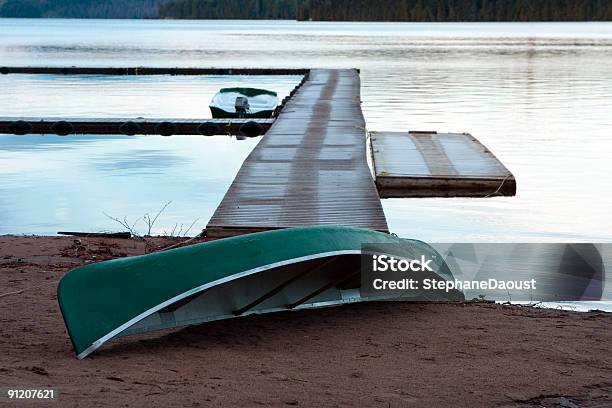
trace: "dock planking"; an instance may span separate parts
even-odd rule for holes
[[[360,104],[360,80],[357,70],[332,70],[316,69],[310,71],[307,79],[286,104],[274,124],[244,162],[235,179],[207,226],[207,237],[215,239],[253,232],[302,226],[337,225],[366,228],[388,232],[387,223],[371,172],[367,164],[365,123]]]
[[[433,132],[371,132],[372,159],[378,190],[381,198],[437,197],[475,197],[512,196],[516,194],[516,182],[514,176],[489,150],[470,134],[439,133]]]

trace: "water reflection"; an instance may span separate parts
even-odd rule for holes
[[[612,170],[609,156],[612,152],[612,76],[608,73],[612,60],[612,23],[473,24],[421,24],[164,21],[0,20],[0,60],[9,65],[333,67],[360,67],[362,74],[362,97],[365,116],[370,130],[428,130],[470,132],[493,150],[519,180],[516,198],[384,200],[384,206],[392,230],[400,235],[432,241],[610,241],[612,185],[604,177]],[[172,137],[106,137],[60,138],[52,136],[31,139],[8,137],[0,138],[0,232],[53,233],[59,229],[103,230],[116,228],[101,211],[134,219],[172,199],[159,229],[200,218],[202,227],[222,197],[239,166],[256,141],[239,142],[224,138]],[[61,77],[0,75],[0,116],[203,117],[212,94],[220,87],[231,84],[226,77]],[[252,82],[287,93],[298,79],[282,77],[234,78],[230,81]]]
[[[175,154],[171,150],[134,149],[130,149],[119,153],[105,153],[91,159],[91,163],[97,171],[109,172],[119,174],[162,174],[170,169],[177,167],[182,164],[187,163],[193,159],[189,157],[181,157]]]
[[[156,136],[118,137],[89,136],[87,141],[71,143],[72,137],[46,136],[42,139],[56,141],[46,145],[48,149],[43,148],[6,150],[4,145],[0,152],[0,233],[40,233],[53,234],[59,230],[70,229],[91,231],[118,230],[119,226],[106,217],[104,213],[121,218],[125,217],[132,223],[148,212],[156,212],[166,201],[173,201],[154,230],[159,233],[169,229],[176,223],[190,223],[199,218],[195,228],[202,228],[225,193],[241,162],[256,144],[256,140],[237,141],[226,137],[207,138],[203,137],[177,136],[166,138]],[[136,228],[145,228],[140,222]]]

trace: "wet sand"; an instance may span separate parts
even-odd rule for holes
[[[438,304],[374,303],[244,318],[114,340],[83,361],[76,360],[60,314],[55,293],[58,279],[70,269],[84,263],[144,253],[144,242],[93,238],[0,236],[0,386],[51,387],[58,389],[60,406],[280,406],[481,407],[612,407],[612,314],[597,312],[582,313],[488,304]],[[152,246],[166,246],[175,242],[157,239]]]

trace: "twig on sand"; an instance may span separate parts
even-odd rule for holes
[[[544,302],[540,301],[538,302],[532,303],[520,305],[518,306],[525,307],[531,308],[536,307],[542,304]]]
[[[151,218],[150,214],[146,213],[143,217],[144,222],[147,224],[148,229],[146,235],[146,236],[150,236],[153,228],[156,222],[159,217],[172,202],[173,201],[168,201],[167,203],[163,205],[154,218]]]
[[[132,234],[129,232],[98,232],[94,233],[88,232],[64,231],[58,231],[57,234],[62,235],[66,235],[70,236],[88,238],[88,237],[95,238],[110,238],[127,239],[132,237]]]
[[[184,246],[198,239],[202,238],[202,234],[197,235],[185,241],[180,242],[167,247],[162,248],[158,251],[164,251]]]
[[[122,219],[114,217],[104,212],[103,213],[106,217],[118,223],[130,233],[134,237],[141,239],[151,236],[152,231],[155,224],[159,217],[173,201],[169,201],[163,205],[153,218],[148,212],[141,218],[136,219],[131,225],[127,220],[127,216]],[[136,226],[141,220],[145,222],[147,227],[147,232],[143,235],[139,234],[136,230]]]
[[[184,232],[182,236],[182,237],[186,237],[189,232],[200,219],[201,218],[196,218],[191,224]],[[200,236],[201,234],[197,235]]]
[[[159,218],[172,202],[173,201],[168,201],[159,210],[153,218],[148,212],[143,217],[138,219],[131,224],[127,221],[127,217],[122,218],[114,217],[104,212],[103,213],[106,217],[116,222],[124,228],[135,238],[145,242],[144,254],[154,251],[162,251],[182,246],[202,237],[202,233],[185,241],[181,242],[162,248],[154,248],[153,242],[149,242],[149,238],[153,238],[151,235],[154,227]],[[188,228],[184,229],[185,224],[180,224],[180,228],[177,222],[169,233],[165,231],[163,236],[175,238],[186,238],[187,234],[191,231],[200,218],[196,218],[189,226]],[[140,220],[146,224],[147,230],[143,236],[136,231],[136,226]]]
[[[144,239],[141,235],[136,232],[135,228],[136,224],[141,220],[139,219],[135,220],[133,224],[130,224],[127,220],[127,216],[122,219],[117,218],[110,215],[105,212],[103,212],[104,215],[111,220],[115,221],[128,231],[132,236],[132,237],[140,239]]]
[[[0,294],[0,298],[7,297],[13,295],[17,295],[22,293],[26,291],[26,290],[30,290],[46,286],[52,284],[56,284],[60,281],[58,280],[54,280],[52,281],[46,282],[43,284],[33,286],[16,291],[4,293],[5,294]]]
[[[22,290],[0,294],[0,298],[7,297],[5,296],[15,295],[23,293],[26,289],[22,289]]]
[[[503,303],[502,304],[502,305],[507,306],[516,306],[524,308],[533,308],[537,307],[543,303],[542,301],[529,303],[528,304],[514,303],[510,302],[512,301],[507,301]]]
[[[151,234],[155,224],[160,216],[173,201],[168,201],[159,210],[153,218],[148,212],[141,218],[136,219],[131,225],[127,220],[127,216],[122,219],[114,217],[104,212],[103,213],[106,217],[118,223],[130,233],[132,237],[144,241],[145,245],[144,254],[148,253],[151,248],[151,244],[146,238],[151,238]],[[136,226],[141,219],[146,224],[147,230],[143,236],[136,231]]]

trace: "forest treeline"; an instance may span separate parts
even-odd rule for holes
[[[0,16],[9,17],[70,17],[93,18],[165,18],[188,19],[289,19],[323,21],[483,21],[612,21],[612,0],[374,0],[370,1],[362,0],[105,0],[0,0]]]
[[[77,18],[157,18],[159,15],[159,6],[166,0],[0,0],[0,17],[19,17],[34,18],[38,17]]]
[[[418,22],[445,21],[606,21],[612,20],[612,0],[379,0],[373,1],[359,0],[178,0],[171,0],[160,7],[160,16],[170,18],[194,18],[198,19],[219,18],[284,18],[301,20],[328,21],[414,21]]]
[[[477,21],[612,21],[612,0],[378,0],[374,1],[356,0],[306,0],[298,1],[297,16],[298,20],[369,21],[405,21],[428,22]]]
[[[160,6],[160,17],[165,18],[221,19],[284,19],[295,20],[297,15],[296,0],[170,0]]]

